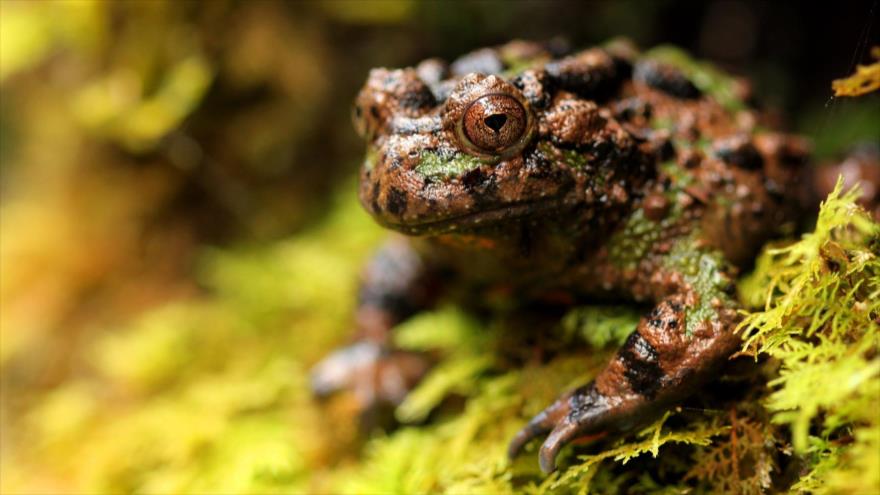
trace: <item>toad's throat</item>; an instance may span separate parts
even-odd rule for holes
[[[461,214],[439,219],[431,219],[424,221],[395,221],[384,218],[377,218],[378,222],[386,227],[408,235],[427,235],[442,234],[454,232],[469,232],[479,230],[492,230],[514,219],[523,219],[537,216],[559,210],[565,206],[565,200],[561,196],[507,204],[502,206]]]

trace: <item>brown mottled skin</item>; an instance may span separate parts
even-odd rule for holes
[[[569,392],[530,421],[510,443],[510,456],[516,456],[531,439],[548,434],[539,454],[542,470],[553,471],[558,450],[576,437],[625,431],[650,419],[703,384],[741,344],[734,333],[738,307],[733,282],[738,267],[750,261],[758,248],[796,215],[802,170],[810,149],[804,139],[758,128],[762,116],[746,104],[732,110],[699,88],[677,67],[642,55],[624,43],[562,56],[537,43],[513,42],[500,47],[475,51],[448,65],[435,59],[401,70],[374,69],[356,99],[354,115],[357,128],[368,143],[368,154],[361,172],[360,197],[365,208],[382,225],[407,235],[393,238],[366,268],[357,312],[358,342],[326,359],[314,370],[313,387],[321,394],[352,387],[364,402],[399,402],[427,369],[422,358],[389,347],[389,332],[397,324],[453,288],[476,296],[501,287],[523,300],[538,300],[563,292],[574,302],[612,296],[654,304],[606,368],[588,385]],[[746,86],[732,79],[733,90],[742,92]]]

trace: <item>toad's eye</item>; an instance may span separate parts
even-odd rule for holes
[[[468,142],[480,152],[501,155],[520,144],[528,127],[528,113],[518,99],[505,94],[489,94],[481,97],[472,102],[465,111],[461,123],[461,131]]]

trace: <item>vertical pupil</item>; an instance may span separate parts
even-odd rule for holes
[[[491,129],[497,134],[506,122],[507,118],[504,114],[494,114],[485,118],[484,121],[485,125]]]

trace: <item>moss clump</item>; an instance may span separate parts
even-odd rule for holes
[[[832,88],[836,96],[846,96],[851,97],[860,96],[875,91],[880,90],[880,46],[874,46],[871,50],[871,57],[877,61],[866,65],[857,65],[855,73],[845,78],[832,81]]]
[[[351,200],[339,203],[333,215],[307,233],[270,247],[206,252],[199,280],[210,292],[171,304],[105,336],[93,348],[95,369],[35,398],[20,424],[26,435],[9,439],[2,462],[2,493],[69,490],[92,492],[313,493],[763,493],[873,493],[880,490],[880,364],[878,227],[853,204],[854,194],[834,194],[824,203],[815,232],[784,248],[767,250],[740,288],[744,299],[760,306],[744,319],[745,351],[762,359],[742,359],[711,386],[639,433],[605,443],[567,447],[560,455],[561,470],[548,477],[539,473],[534,446],[512,463],[506,459],[507,443],[517,429],[565,390],[585,383],[601,369],[619,342],[633,329],[639,309],[607,306],[575,308],[557,324],[516,326],[517,317],[478,319],[453,306],[422,314],[402,326],[395,339],[403,347],[436,352],[441,362],[397,410],[401,428],[359,437],[351,401],[342,396],[320,405],[308,393],[308,367],[344,339],[348,331],[359,265],[383,235]]]
[[[753,298],[764,296],[764,309],[748,315],[742,324],[747,352],[771,356],[780,363],[779,376],[770,381],[766,407],[773,415],[773,422],[789,428],[796,453],[807,457],[808,472],[792,488],[800,492],[861,493],[880,492],[880,357],[877,352],[880,333],[880,227],[853,203],[858,194],[853,190],[841,197],[839,184],[822,206],[815,231],[791,246],[766,251],[759,261],[759,269],[743,285],[744,292]]]

